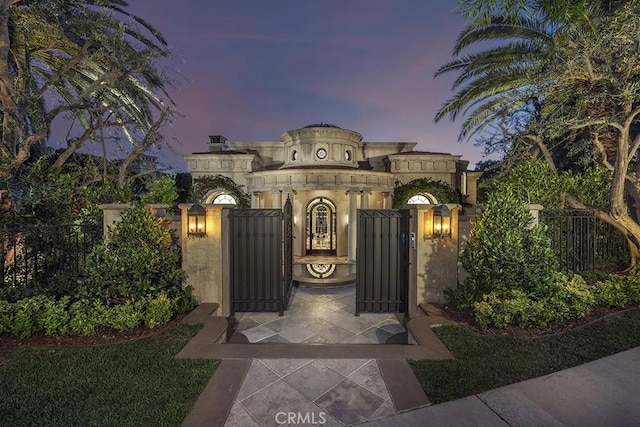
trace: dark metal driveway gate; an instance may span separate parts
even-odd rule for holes
[[[407,312],[408,284],[409,219],[410,212],[406,210],[359,210],[357,250],[356,287],[356,316],[361,312]]]
[[[284,211],[277,209],[236,209],[230,212],[231,230],[231,313],[239,312],[256,312],[277,311],[282,315],[287,308],[292,286],[292,211],[290,199],[286,202]]]

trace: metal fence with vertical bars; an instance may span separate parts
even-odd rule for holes
[[[356,283],[356,316],[361,312],[406,312],[407,307],[408,287],[409,210],[375,210],[365,209],[359,211],[357,227],[358,231],[357,250]]]
[[[62,273],[68,276],[77,276],[81,275],[89,254],[102,237],[103,227],[94,225],[56,225],[54,226],[42,226],[20,229],[0,229],[0,286],[4,288],[19,288],[32,292],[36,289],[48,286],[53,278]]]
[[[598,219],[595,215],[595,211],[586,209],[564,209],[562,210],[541,210],[540,215],[540,222],[547,226],[547,232],[552,241],[553,248],[558,257],[560,268],[568,273],[574,273],[593,270],[612,265],[629,265],[629,252],[625,237],[614,227]]]

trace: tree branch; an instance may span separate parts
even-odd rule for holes
[[[600,161],[603,166],[610,171],[614,171],[614,166],[609,163],[607,156],[606,150],[604,146],[600,140],[597,132],[594,131],[593,138],[594,145],[600,155]]]
[[[539,149],[543,157],[550,168],[554,175],[559,175],[554,161],[551,153],[548,148],[543,142],[542,138],[540,136],[531,134],[524,137],[528,139],[535,143],[536,147]]]
[[[139,173],[126,178],[125,183],[129,183],[138,178],[153,174],[167,171],[171,170],[171,167],[168,167],[164,168],[155,168],[151,170]]]
[[[583,55],[583,61],[585,64],[585,66],[591,79],[592,80],[596,80],[596,77],[593,71],[593,70],[590,59],[587,55]]]
[[[91,43],[88,39],[84,44],[80,50],[80,54],[66,61],[64,65],[56,70],[55,73],[48,77],[46,81],[42,86],[33,96],[33,98],[38,99],[42,97],[47,90],[53,86],[53,83],[58,81],[69,71],[74,67],[81,63],[87,56],[88,50],[91,45]]]
[[[162,125],[164,125],[170,114],[170,109],[167,108],[161,112],[160,116],[146,134],[140,144],[135,147],[123,161],[119,167],[118,180],[118,186],[121,187],[127,182],[126,177],[128,169],[133,161],[139,157],[153,145],[161,139],[157,132]]]

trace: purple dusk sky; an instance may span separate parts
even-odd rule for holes
[[[457,143],[459,123],[433,122],[434,115],[443,101],[451,96],[452,75],[433,79],[436,69],[450,60],[455,39],[463,27],[463,21],[453,13],[454,2],[450,0],[288,0],[254,1],[187,0],[178,3],[167,0],[131,0],[128,10],[148,21],[165,36],[174,54],[172,60],[162,65],[177,82],[171,93],[181,115],[163,132],[176,152],[180,154],[207,151],[208,135],[221,134],[230,140],[253,141],[277,141],[283,132],[315,123],[324,122],[360,132],[366,141],[417,141],[419,150],[460,154],[473,165],[482,158],[482,150],[471,143]],[[169,160],[178,170],[184,169],[184,163],[172,156]]]

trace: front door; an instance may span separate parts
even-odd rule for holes
[[[307,228],[306,251],[307,255],[336,255],[336,218],[335,205],[330,201],[324,198],[316,198],[310,202],[307,208],[306,220]]]

